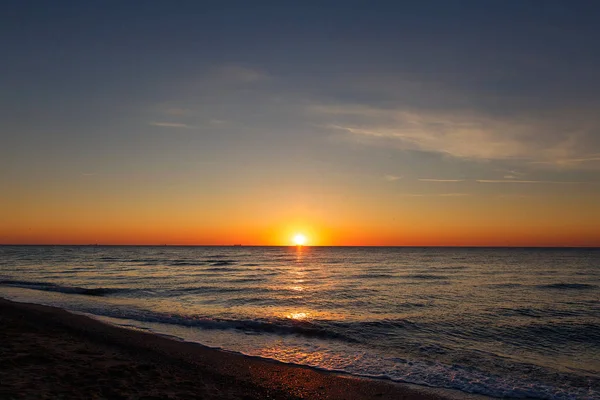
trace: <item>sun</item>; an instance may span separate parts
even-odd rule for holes
[[[305,244],[307,240],[306,236],[300,233],[298,233],[293,237],[293,241],[297,246],[301,246]]]

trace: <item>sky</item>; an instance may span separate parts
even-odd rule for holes
[[[600,5],[597,1],[478,0],[402,1],[51,1],[3,1],[0,24],[0,244],[218,244],[289,245],[297,232],[305,235],[309,245],[490,246],[600,246]]]

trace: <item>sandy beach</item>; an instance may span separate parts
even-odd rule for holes
[[[363,379],[226,352],[143,332],[116,327],[53,307],[13,302],[0,298],[0,398],[7,399],[29,398],[34,399],[190,399],[194,398],[211,399],[420,399],[464,398],[468,395],[376,380]]]

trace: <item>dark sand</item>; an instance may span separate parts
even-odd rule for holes
[[[197,344],[178,341],[147,333],[111,326],[84,316],[72,314],[58,308],[0,300],[0,399],[100,399],[299,399],[440,399],[472,397],[456,393],[423,388],[384,381],[363,379],[211,349]]]

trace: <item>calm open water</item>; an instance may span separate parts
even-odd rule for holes
[[[209,247],[0,246],[0,296],[15,300],[54,305],[74,311],[91,314],[111,323],[147,330],[233,351],[332,370],[497,396],[555,399],[600,399],[600,249],[367,248]]]

